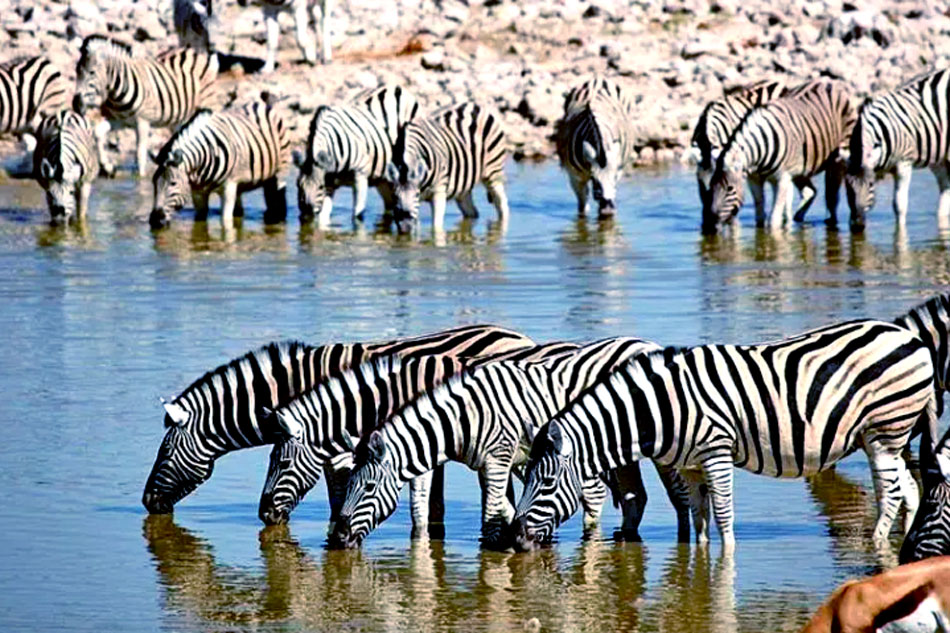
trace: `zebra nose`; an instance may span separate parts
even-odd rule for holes
[[[599,216],[601,219],[605,218],[609,218],[614,216],[616,212],[615,204],[613,200],[604,200],[599,207]]]
[[[516,550],[521,551],[531,551],[538,548],[538,544],[533,532],[528,529],[525,516],[517,517],[512,525],[514,536],[514,545]]]
[[[142,502],[147,511],[151,514],[168,514],[173,509],[164,502],[162,495],[149,491],[145,491],[143,494]]]
[[[267,525],[279,525],[287,523],[289,519],[289,514],[285,509],[276,507],[272,500],[266,500],[262,499],[261,505],[259,509],[259,517],[262,522]]]
[[[156,209],[151,212],[149,219],[149,224],[152,229],[159,229],[167,227],[170,223],[168,215],[162,210]]]
[[[67,217],[66,208],[61,205],[52,205],[50,207],[51,223],[56,224],[61,223],[65,221]]]
[[[397,226],[399,234],[407,234],[411,233],[414,225],[414,221],[410,218],[405,218],[397,221]]]

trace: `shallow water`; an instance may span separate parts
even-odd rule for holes
[[[368,538],[362,552],[329,552],[322,548],[328,508],[321,483],[284,528],[262,530],[255,514],[269,451],[263,448],[221,458],[210,481],[178,505],[174,517],[147,518],[139,497],[164,431],[158,397],[174,395],[203,372],[271,339],[297,337],[312,342],[390,338],[474,322],[493,322],[513,327],[539,340],[635,335],[669,344],[764,341],[854,316],[892,318],[950,284],[950,230],[936,227],[936,187],[929,172],[914,175],[908,230],[895,231],[887,182],[865,235],[825,230],[819,202],[810,224],[773,235],[753,228],[751,208],[742,210],[740,230],[713,238],[699,236],[695,179],[685,171],[635,173],[620,187],[621,214],[615,223],[577,222],[567,181],[554,165],[509,166],[512,218],[505,232],[449,211],[445,238],[402,238],[349,224],[347,191],[340,194],[332,231],[301,230],[294,219],[279,229],[263,229],[259,194],[246,200],[247,218],[232,234],[222,231],[217,217],[200,226],[183,217],[170,230],[153,236],[147,228],[149,185],[129,179],[97,182],[85,227],[50,230],[40,189],[29,182],[0,185],[0,299],[7,344],[0,368],[2,440],[0,444],[0,629],[7,631],[298,631],[509,631],[537,616],[545,631],[796,631],[832,588],[849,576],[871,572],[881,563],[868,541],[875,514],[866,461],[855,455],[817,481],[777,481],[740,473],[736,481],[738,553],[733,562],[720,560],[716,541],[708,552],[675,545],[675,519],[652,468],[644,469],[651,498],[642,529],[644,545],[612,543],[618,512],[606,510],[601,539],[581,543],[578,518],[562,527],[556,547],[533,555],[478,552],[479,501],[475,475],[460,466],[448,469],[446,542],[411,545],[405,507]],[[476,194],[485,218],[493,215],[481,194]]]

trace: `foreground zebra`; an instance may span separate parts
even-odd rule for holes
[[[34,176],[45,191],[51,220],[54,224],[66,222],[74,218],[81,220],[85,218],[92,182],[99,173],[98,156],[94,134],[91,126],[83,116],[70,110],[62,110],[58,114],[45,118],[38,131],[38,144],[33,154]]]
[[[262,418],[261,408],[277,409],[329,377],[338,375],[347,368],[384,355],[395,355],[408,358],[434,353],[450,355],[462,359],[497,353],[509,349],[534,346],[530,339],[510,330],[490,325],[472,325],[420,336],[375,343],[330,344],[316,347],[297,342],[275,342],[250,352],[205,374],[164,406],[166,433],[143,491],[143,504],[150,513],[169,513],[174,505],[211,476],[215,460],[231,451],[274,443],[282,437],[281,431]],[[336,491],[341,491],[345,481],[328,475],[327,483],[333,508],[338,511],[339,501]]]
[[[153,159],[158,167],[153,176],[154,201],[149,221],[153,229],[168,226],[174,213],[184,207],[189,196],[194,203],[196,221],[203,221],[207,219],[209,196],[216,193],[220,198],[222,223],[226,227],[232,226],[234,212],[243,215],[240,197],[244,192],[263,186],[266,205],[264,221],[271,224],[286,219],[286,185],[290,164],[290,140],[283,121],[278,112],[265,102],[257,102],[215,113],[205,109],[200,110],[174,134]]]
[[[15,58],[0,65],[0,135],[14,135],[22,137],[28,151],[32,152],[36,146],[35,134],[44,118],[53,115],[64,107],[67,101],[67,84],[59,71],[43,56]]]
[[[416,399],[363,440],[356,453],[355,468],[347,485],[346,499],[329,542],[338,547],[356,547],[380,523],[395,511],[400,489],[406,482],[450,461],[458,461],[479,472],[482,495],[482,539],[491,546],[504,545],[503,532],[514,516],[514,507],[506,496],[512,469],[523,462],[536,430],[602,374],[636,355],[660,348],[654,344],[629,337],[596,342],[548,361],[532,362],[497,361],[461,375]],[[585,528],[597,525],[606,492],[597,472],[584,480]],[[689,503],[673,497],[678,513]]]
[[[293,13],[297,43],[307,63],[312,65],[317,62],[317,44],[314,37],[311,33],[309,23],[312,18],[320,33],[320,40],[323,64],[331,62],[330,25],[329,18],[332,7],[332,0],[238,0],[238,4],[244,8],[252,4],[262,8],[266,30],[266,60],[262,71],[269,74],[275,69],[280,29],[278,19],[281,12],[289,11]]]
[[[209,104],[214,95],[213,86],[218,74],[218,57],[191,49],[170,50],[155,59],[134,56],[130,45],[99,35],[84,38],[77,68],[76,102],[81,113],[99,109],[106,120],[95,128],[102,168],[108,173],[113,173],[116,167],[106,160],[105,146],[108,129],[136,128],[136,156],[139,177],[144,176],[151,127],[175,128],[190,118],[200,106]]]
[[[593,78],[575,87],[566,95],[563,116],[555,125],[556,148],[562,167],[567,171],[572,188],[577,198],[578,215],[586,215],[588,210],[588,185],[591,185],[593,196],[598,203],[600,218],[612,216],[616,213],[616,190],[617,182],[624,169],[635,157],[633,122],[635,115],[632,98],[616,83],[605,78]]]
[[[469,218],[477,218],[478,212],[472,198],[472,190],[479,180],[487,187],[489,201],[494,205],[499,221],[506,223],[509,212],[504,186],[503,164],[507,154],[507,143],[499,115],[491,108],[471,102],[441,108],[429,117],[416,119],[406,126],[394,150],[394,159],[386,168],[385,177],[395,194],[395,216],[401,232],[410,232],[418,217],[419,200],[430,200],[433,216],[433,230],[443,231],[446,200],[455,199],[462,213]]]
[[[944,69],[914,79],[895,90],[865,102],[860,108],[857,123],[850,137],[850,153],[845,185],[851,212],[851,226],[858,231],[864,227],[867,212],[874,204],[875,179],[885,173],[893,174],[895,181],[893,208],[898,224],[904,223],[908,207],[910,182],[913,168],[929,167],[934,174],[939,188],[938,218],[944,223],[950,222],[950,100],[950,69]]]
[[[524,492],[517,509],[516,541],[521,548],[531,548],[550,539],[555,528],[576,510],[580,491],[578,482],[644,457],[674,468],[701,469],[712,497],[713,511],[726,552],[734,548],[733,515],[733,467],[775,477],[802,477],[822,471],[860,447],[867,453],[880,509],[873,536],[875,544],[884,545],[902,501],[907,510],[905,529],[909,527],[918,503],[918,491],[901,455],[918,421],[933,438],[937,422],[933,362],[925,344],[910,331],[888,322],[861,320],[825,327],[779,342],[746,346],[711,345],[644,355],[623,366],[592,387],[539,432],[531,451]],[[696,521],[697,536],[704,541],[705,521]]]
[[[376,186],[382,198],[387,212],[391,212],[394,205],[393,191],[383,178],[386,166],[393,160],[393,149],[402,128],[417,116],[419,107],[415,97],[409,91],[397,86],[383,86],[357,96],[351,104],[340,106],[320,106],[311,121],[305,155],[295,151],[294,160],[299,169],[297,185],[300,216],[301,221],[310,221],[317,212],[320,226],[328,226],[332,206],[332,198],[337,188],[348,185],[353,188],[353,220],[360,218],[364,212],[368,185]]]
[[[439,354],[403,362],[387,359],[371,361],[345,371],[340,376],[321,383],[275,411],[276,425],[284,434],[272,449],[269,468],[259,507],[261,521],[270,524],[284,523],[298,504],[319,479],[321,471],[329,461],[351,468],[352,460],[345,464],[340,458],[344,453],[351,454],[360,438],[410,401],[441,383],[462,368],[460,361]],[[543,360],[572,352],[580,346],[569,343],[552,343],[532,347],[516,348],[497,354],[478,357],[465,363],[470,368],[501,360]],[[413,535],[423,535],[425,526],[421,512],[424,508],[423,483],[432,477],[420,476],[411,481]],[[441,504],[441,492],[437,492],[437,501]]]
[[[755,203],[757,225],[765,225],[765,212],[762,188],[765,180],[773,184],[774,198],[768,222],[773,229],[790,220],[793,201],[792,183],[806,191],[811,185],[808,179],[826,169],[826,202],[830,215],[829,224],[836,223],[837,201],[843,172],[838,150],[848,139],[856,117],[848,93],[839,83],[823,80],[807,84],[800,90],[750,111],[736,129],[720,155],[710,185],[710,205],[704,209],[703,228],[706,232],[714,231],[718,223],[731,221],[742,205],[745,179],[748,179]],[[803,201],[795,216],[800,221],[813,199],[813,194]]]

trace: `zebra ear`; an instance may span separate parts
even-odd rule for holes
[[[317,152],[316,156],[314,158],[314,163],[317,167],[326,171],[332,167],[330,155],[325,151],[322,150]]]
[[[40,176],[47,180],[52,180],[55,175],[55,168],[51,162],[45,157],[43,157],[40,164]]]
[[[148,155],[151,161],[157,165],[159,165],[160,164],[159,159],[159,154],[153,150],[149,150]]]
[[[192,4],[193,9],[194,13],[202,17],[208,17],[209,13],[208,9],[201,0],[194,0]]]
[[[394,182],[399,182],[399,170],[397,166],[393,162],[389,162],[386,167],[385,172],[385,176],[387,181]]]
[[[163,398],[159,398],[167,415],[167,419],[171,422],[173,426],[181,426],[188,420],[187,412],[179,405],[173,402],[168,402]]]
[[[277,411],[276,414],[279,429],[283,432],[286,438],[298,441],[302,441],[303,437],[303,425],[294,417],[282,411]]]
[[[170,167],[176,167],[180,166],[183,162],[183,154],[180,149],[176,149],[171,152],[166,160],[165,164]]]
[[[583,156],[589,163],[594,164],[597,162],[597,152],[595,148],[587,141],[582,142],[582,152]]]
[[[548,430],[548,437],[552,444],[556,452],[560,455],[565,455],[565,444],[562,432],[558,424],[550,422]]]
[[[295,149],[292,153],[293,161],[295,165],[299,168],[303,168],[306,160],[304,155],[300,150]]]
[[[387,452],[387,448],[384,440],[378,431],[373,431],[369,438],[368,445],[370,455],[380,462],[385,459]]]

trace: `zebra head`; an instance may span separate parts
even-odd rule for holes
[[[582,483],[571,442],[565,435],[557,421],[552,421],[543,427],[533,441],[526,471],[524,490],[517,507],[513,526],[515,546],[521,550],[532,550],[550,542],[557,526],[571,516],[578,508],[582,494]]]
[[[726,151],[719,155],[709,186],[709,202],[708,209],[704,204],[703,217],[703,232],[715,232],[717,225],[731,222],[738,213],[743,202],[746,164],[744,159],[739,151]]]
[[[950,449],[946,445],[949,432],[941,442],[935,454],[923,449],[923,437],[920,460],[923,495],[912,525],[905,538],[900,551],[899,562],[903,564],[931,557],[950,554]]]
[[[327,173],[332,167],[331,156],[324,150],[318,150],[314,156],[304,156],[300,151],[294,151],[293,155],[294,161],[299,170],[297,182],[299,217],[302,222],[311,221],[316,213],[321,212],[327,198],[332,197],[333,192],[327,188]]]
[[[364,538],[380,523],[390,516],[396,508],[400,491],[405,482],[399,478],[393,452],[379,430],[371,433],[366,441],[358,446],[353,470],[348,481],[346,495],[338,520],[329,538],[330,547],[345,548],[354,548],[359,546]]]
[[[846,194],[851,212],[850,223],[853,229],[859,230],[864,228],[867,213],[874,204],[875,194],[876,171],[880,169],[884,152],[881,140],[872,135],[868,126],[864,124],[863,117],[859,117],[850,139],[850,153],[845,179]]]
[[[44,156],[39,162],[37,178],[45,190],[50,217],[51,224],[61,224],[66,222],[75,215],[77,203],[77,190],[82,174],[79,164],[74,161],[68,161],[67,166],[58,161],[54,163]]]
[[[394,215],[400,233],[410,233],[419,215],[419,207],[422,190],[429,174],[429,167],[425,161],[418,157],[411,157],[407,155],[404,163],[400,165],[392,162],[387,165],[385,172],[385,179],[392,188],[395,200]]]
[[[584,160],[588,163],[591,176],[592,195],[599,205],[599,217],[604,218],[613,216],[616,212],[616,189],[618,179],[623,167],[621,156],[621,147],[619,141],[615,140],[611,141],[601,138],[602,149],[600,153],[589,141],[583,141],[582,148]]]
[[[156,514],[170,513],[177,502],[190,493],[211,476],[214,464],[214,455],[202,447],[197,439],[190,413],[180,403],[163,401],[165,416],[164,421],[166,433],[145,486],[142,501],[149,513]]]
[[[267,425],[279,429],[282,437],[274,446],[271,453],[268,471],[259,506],[259,518],[266,524],[271,525],[287,523],[290,514],[310,489],[316,485],[319,479],[324,459],[305,436],[305,425],[287,409],[280,409],[275,412],[264,410],[264,416],[276,422]]]
[[[153,184],[154,200],[149,222],[153,229],[159,229],[165,227],[169,224],[173,214],[183,208],[190,193],[190,186],[187,171],[184,164],[184,157],[181,149],[175,149],[168,152],[163,151],[158,156],[152,156],[153,160],[158,166],[153,176]]]
[[[107,99],[110,93],[112,80],[114,59],[118,57],[131,57],[131,46],[99,35],[88,36],[83,42],[80,57],[76,69],[77,80],[74,104],[81,115],[90,110],[99,109]]]

